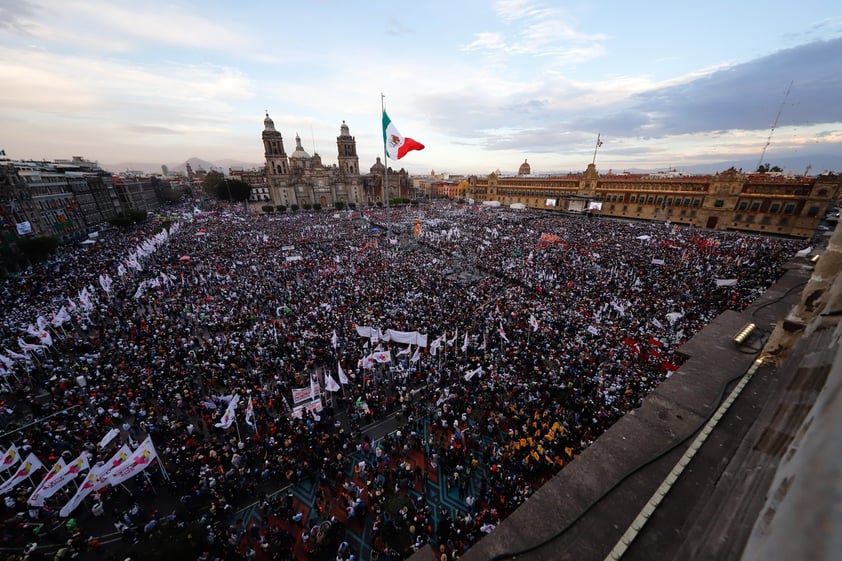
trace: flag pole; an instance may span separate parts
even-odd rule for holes
[[[385,133],[384,129],[384,141],[383,145],[384,153],[384,179],[383,183],[384,187],[384,196],[386,208],[387,232],[387,240],[389,239],[390,233],[389,199],[388,194],[388,157]],[[381,121],[383,116],[385,113],[385,96],[381,91]]]
[[[595,166],[595,160],[596,154],[600,144],[600,139],[601,133],[598,133],[598,137],[595,146],[592,162]]]

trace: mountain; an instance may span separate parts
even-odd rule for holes
[[[196,157],[192,157],[185,161],[174,163],[165,163],[170,172],[186,172],[186,163],[189,162],[194,172],[200,170],[209,171],[214,170],[221,171],[227,176],[231,167],[239,167],[246,169],[263,168],[264,164],[260,163],[248,162],[230,159],[223,159],[212,162]],[[101,167],[106,170],[116,173],[127,171],[127,170],[158,174],[162,172],[161,163],[137,162],[119,162],[117,163],[100,163]]]

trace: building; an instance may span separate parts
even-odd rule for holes
[[[358,204],[364,204],[373,198],[372,193],[367,193],[360,172],[355,138],[350,135],[348,126],[343,122],[337,139],[338,165],[325,166],[317,152],[310,156],[303,148],[300,137],[296,135],[296,146],[292,154],[286,154],[281,133],[275,129],[274,123],[267,113],[264,122],[264,129],[262,133],[265,159],[265,176],[269,199],[260,203],[265,204],[305,207],[318,204],[322,207],[333,207],[337,202]]]
[[[129,209],[149,211],[153,211],[159,208],[160,204],[155,189],[155,185],[151,176],[128,174],[122,174],[117,176],[112,177],[113,184],[123,209]]]
[[[585,173],[562,176],[505,176],[495,173],[484,178],[470,177],[466,196],[479,203],[496,201],[503,205],[522,204],[529,208],[580,213],[589,212],[612,217],[662,221],[708,228],[734,230],[809,238],[815,234],[820,222],[842,189],[842,179],[839,175],[797,176],[774,173],[743,173],[732,169],[713,175],[687,176],[675,173],[655,174],[616,174],[599,175],[594,164],[589,164]]]
[[[239,180],[251,186],[251,190],[248,202],[249,206],[254,210],[259,211],[262,206],[273,205],[267,181],[267,177],[265,169],[259,169],[245,170],[240,167],[229,168],[229,176],[233,179]]]
[[[4,160],[0,169],[0,183],[2,187],[2,210],[4,226],[18,235],[54,236],[63,241],[76,239],[117,215],[121,208],[110,174],[99,168],[97,164],[75,156],[72,160],[57,160],[53,162],[41,162]]]
[[[396,198],[407,199],[415,198],[412,180],[406,170],[402,168],[398,171],[391,168],[386,169],[386,166],[381,162],[380,157],[377,157],[375,163],[369,170],[369,174],[363,178],[364,191],[366,199],[363,203],[370,206],[379,202],[384,202],[383,198],[384,186],[384,178],[386,178],[388,197],[391,200]]]

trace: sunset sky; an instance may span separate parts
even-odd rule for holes
[[[55,159],[80,155],[100,163],[179,164],[191,157],[263,165],[261,133],[267,109],[291,154],[297,133],[308,153],[318,152],[326,164],[336,163],[336,139],[344,120],[355,137],[362,170],[383,157],[380,99],[400,132],[427,145],[391,165],[415,173],[444,172],[474,174],[515,171],[526,158],[534,174],[583,169],[592,161],[598,134],[604,143],[596,155],[598,169],[667,169],[739,159],[758,160],[768,140],[765,161],[824,153],[842,154],[842,3],[827,1],[778,2],[737,1],[680,2],[473,0],[395,3],[377,0],[280,2],[170,1],[0,0],[0,147],[13,159]]]

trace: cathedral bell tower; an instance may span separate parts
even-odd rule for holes
[[[264,121],[264,130],[262,134],[262,138],[264,146],[267,182],[272,187],[279,187],[278,176],[289,174],[289,163],[284,149],[282,135],[275,128],[274,123],[269,116],[267,111]]]
[[[340,130],[340,134],[337,138],[338,157],[339,167],[342,173],[346,176],[355,176],[360,174],[359,162],[356,150],[356,145],[355,138],[350,135],[348,125],[343,121]]]

